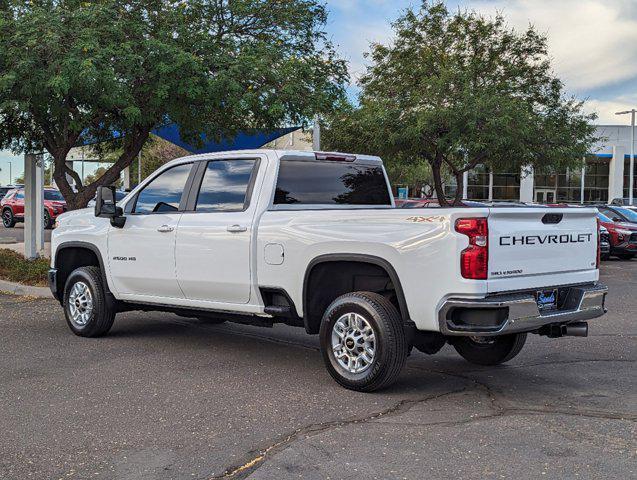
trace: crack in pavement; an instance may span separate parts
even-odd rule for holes
[[[367,416],[345,420],[338,420],[326,422],[314,423],[295,430],[277,442],[263,449],[259,450],[257,454],[244,463],[237,466],[226,468],[221,475],[206,477],[210,480],[233,478],[244,478],[255,471],[264,464],[265,460],[274,453],[282,451],[297,439],[303,435],[307,438],[332,429],[350,425],[367,423],[382,417],[397,415],[407,412],[416,405],[446,396],[465,391],[465,387],[449,391],[435,395],[431,395],[420,399],[404,399],[393,405],[379,412],[375,412]]]

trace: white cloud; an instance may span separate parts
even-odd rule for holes
[[[595,123],[605,125],[630,125],[630,115],[617,116],[616,112],[624,111],[637,107],[637,95],[634,96],[621,96],[614,100],[606,100],[590,99],[585,103],[585,107],[588,112],[596,112],[599,117]]]
[[[516,28],[524,29],[530,23],[536,26],[538,30],[547,34],[556,72],[565,82],[568,88],[578,91],[612,85],[630,79],[637,77],[637,2],[628,0],[478,0],[466,3],[470,8],[474,8],[484,13],[493,14],[497,11],[503,13],[509,23]]]

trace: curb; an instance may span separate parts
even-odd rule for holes
[[[9,293],[14,295],[29,296],[41,298],[54,298],[49,288],[45,287],[41,287],[29,286],[11,282],[0,280],[0,291]]]

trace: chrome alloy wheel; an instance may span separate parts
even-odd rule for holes
[[[91,291],[86,283],[79,281],[73,285],[68,300],[68,305],[72,322],[77,328],[84,328],[90,319],[93,312],[93,301]]]
[[[10,211],[8,209],[4,211],[2,216],[3,222],[3,226],[7,228],[11,225],[12,215]]]
[[[347,371],[356,374],[361,373],[368,369],[373,363],[376,349],[374,330],[365,318],[359,314],[355,313],[347,313],[338,318],[333,327],[332,332],[332,351],[339,365]]]

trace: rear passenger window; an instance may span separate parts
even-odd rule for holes
[[[179,207],[186,183],[192,167],[192,163],[187,163],[173,167],[161,173],[146,186],[141,191],[138,196],[134,210],[134,213],[140,214],[157,213],[171,213],[179,211]]]
[[[210,161],[207,165],[202,181],[195,210],[199,212],[229,212],[245,210],[249,204],[249,192],[252,179],[256,171],[257,160],[253,159],[246,160]]]
[[[284,160],[280,163],[278,179],[275,193],[274,204],[321,205],[391,205],[391,199],[385,177],[381,166],[356,164],[337,162],[327,162]]]

